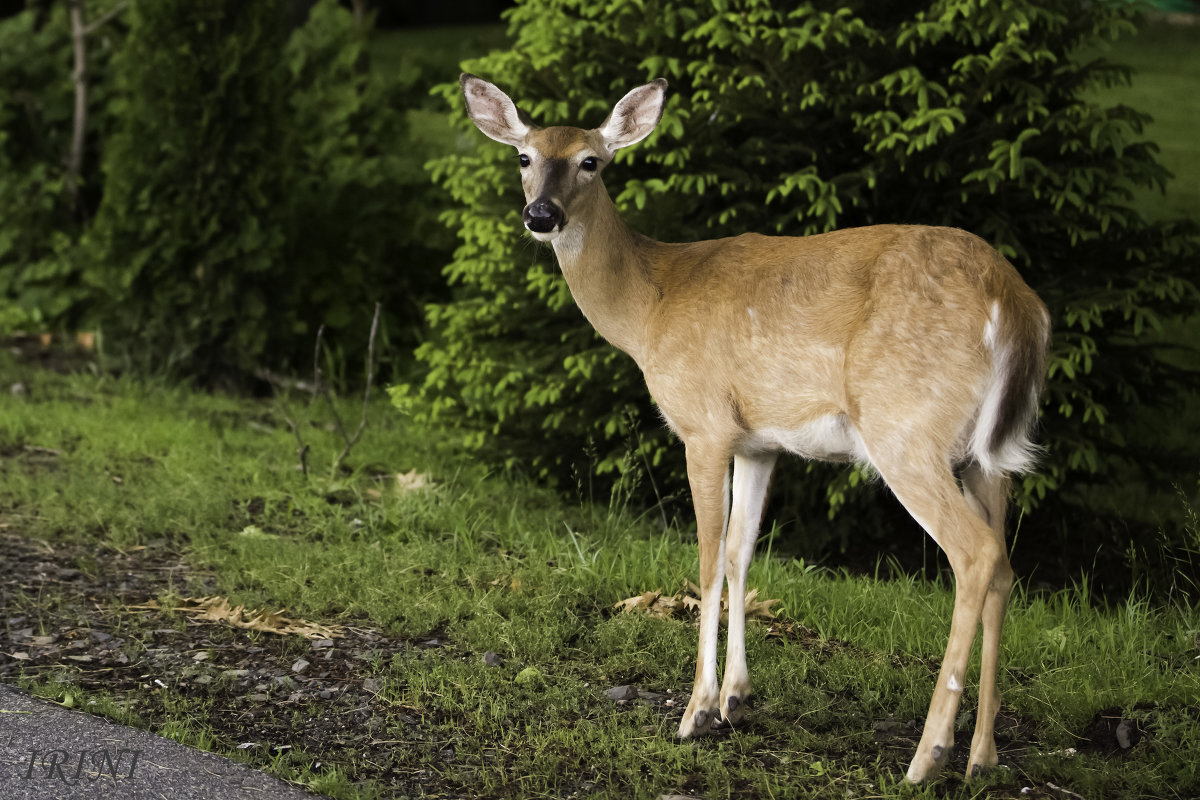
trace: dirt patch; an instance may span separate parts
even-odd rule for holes
[[[355,781],[372,781],[423,794],[434,788],[438,773],[393,762],[397,745],[431,751],[433,764],[454,750],[452,743],[438,742],[425,709],[399,705],[382,695],[384,666],[401,653],[454,647],[442,638],[399,640],[365,627],[347,627],[339,639],[307,640],[297,636],[257,635],[211,623],[198,623],[170,610],[133,608],[172,593],[216,591],[211,578],[190,568],[167,541],[126,552],[38,542],[3,533],[0,548],[0,682],[61,686],[62,698],[133,725],[160,732],[179,721],[181,703],[197,723],[190,732],[211,738],[206,749],[240,754],[260,768],[282,762],[298,771],[335,768]],[[466,796],[442,785],[443,796]]]
[[[1143,715],[1137,712],[1151,710],[1153,706],[1143,705],[1136,708],[1133,714],[1127,716],[1121,708],[1110,708],[1098,712],[1092,722],[1085,731],[1078,747],[1079,751],[1094,753],[1111,758],[1126,758],[1148,734],[1148,727]]]

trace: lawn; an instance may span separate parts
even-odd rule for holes
[[[1160,149],[1160,162],[1175,175],[1166,192],[1146,191],[1138,196],[1139,207],[1146,216],[1157,219],[1185,217],[1200,219],[1200,149],[1197,145],[1197,132],[1200,128],[1200,103],[1195,99],[1200,76],[1200,24],[1180,25],[1158,20],[1145,25],[1137,35],[1117,42],[1106,55],[1111,61],[1133,67],[1134,75],[1130,86],[1113,88],[1098,94],[1097,99],[1103,102],[1124,104],[1150,114],[1154,119],[1144,132],[1144,138],[1157,144]]]
[[[294,387],[269,398],[234,397],[102,373],[29,347],[0,356],[0,681],[227,755],[334,797],[661,798],[857,797],[1190,798],[1200,794],[1200,608],[1182,597],[1154,605],[1136,595],[1100,604],[1082,587],[1040,591],[1018,584],[1004,636],[998,740],[1003,768],[968,782],[963,777],[975,698],[968,678],[952,763],[938,782],[918,788],[903,786],[948,633],[953,588],[945,581],[879,580],[823,568],[761,548],[749,581],[772,612],[749,625],[748,648],[756,696],[746,725],[693,743],[673,738],[689,693],[698,631],[686,608],[664,616],[617,610],[619,602],[649,592],[685,599],[698,570],[693,534],[627,507],[620,495],[600,505],[487,471],[437,430],[418,427],[379,398],[370,403],[364,437],[338,466],[339,426],[327,407]],[[1197,68],[1199,30],[1155,28],[1117,47],[1112,57],[1139,67],[1134,88],[1113,93],[1157,116],[1146,135],[1162,144],[1164,162],[1181,177],[1164,198],[1145,197],[1147,215],[1197,214],[1200,163],[1194,143]],[[410,57],[454,80],[460,58],[496,43],[497,28],[383,36],[372,47],[377,69],[404,69]],[[454,144],[443,117],[429,108],[409,115],[429,151]],[[336,404],[347,427],[358,424],[359,400],[344,397]]]
[[[331,415],[299,392],[275,400],[226,397],[136,380],[50,372],[6,354],[0,416],[0,531],[7,555],[0,566],[0,680],[234,757],[336,797],[736,797],[973,797],[1059,797],[1052,784],[1089,797],[1184,798],[1200,791],[1200,611],[1191,606],[1154,607],[1135,598],[1102,610],[1080,589],[1037,594],[1018,587],[1005,637],[999,743],[1005,768],[969,783],[962,779],[974,692],[968,682],[958,751],[941,781],[917,791],[902,785],[947,635],[952,593],[946,584],[855,577],[762,553],[750,581],[777,616],[751,624],[748,639],[757,698],[748,725],[693,744],[672,736],[690,689],[697,629],[687,613],[662,618],[613,609],[619,601],[649,591],[685,595],[698,567],[692,535],[634,515],[618,501],[598,507],[492,474],[381,403],[372,405],[364,438],[332,477],[328,467],[341,444]],[[318,626],[310,639],[204,621],[198,599],[214,597]],[[308,448],[308,475],[300,471],[291,419]],[[357,424],[357,400],[339,404],[348,425]],[[634,686],[624,701],[607,696],[621,686]]]

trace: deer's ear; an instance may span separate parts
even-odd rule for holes
[[[493,84],[470,74],[463,73],[460,78],[460,86],[464,96],[469,116],[480,131],[493,140],[519,148],[527,135],[533,128],[528,119],[505,93]]]
[[[663,77],[650,83],[633,89],[618,102],[608,117],[598,130],[610,152],[633,144],[643,139],[651,133],[661,118],[665,101],[667,82]]]

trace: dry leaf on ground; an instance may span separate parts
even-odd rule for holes
[[[686,616],[681,599],[675,596],[664,595],[660,592],[651,591],[619,602],[613,606],[625,613],[632,613],[638,611],[660,618],[668,618],[676,616]]]
[[[415,468],[406,473],[397,473],[396,478],[396,487],[402,491],[414,491],[432,488],[436,485],[429,479],[428,475],[420,473]]]
[[[231,606],[227,598],[220,596],[209,596],[197,598],[182,598],[181,604],[171,609],[190,615],[193,620],[202,621],[223,622],[236,627],[282,635],[299,635],[309,639],[326,639],[339,638],[343,635],[339,626],[326,626],[301,619],[292,619],[284,616],[284,609],[273,612],[257,609],[247,609],[242,605]],[[158,608],[156,601],[150,601],[139,608]]]
[[[618,602],[612,607],[624,613],[633,613],[638,612],[661,618],[687,618],[698,617],[700,608],[699,589],[693,583],[689,582],[690,593],[665,594],[659,591],[649,591]],[[781,601],[774,599],[761,601],[757,599],[759,590],[753,588],[745,595],[746,619],[776,620],[771,607]],[[722,598],[722,618],[727,617],[729,604],[727,592]]]

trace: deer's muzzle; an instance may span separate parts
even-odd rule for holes
[[[561,227],[565,221],[565,216],[562,210],[552,201],[542,198],[529,203],[523,210],[523,221],[527,229],[535,233],[549,233]]]

